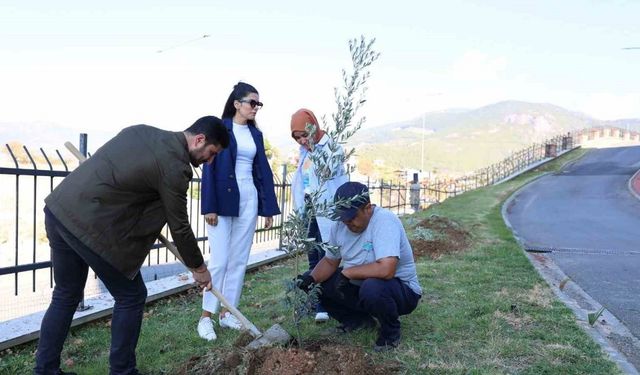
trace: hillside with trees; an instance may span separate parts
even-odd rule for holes
[[[550,104],[513,101],[506,101],[471,110],[457,110],[427,113],[423,116],[405,121],[363,130],[351,140],[352,144],[357,149],[357,168],[360,173],[374,177],[391,178],[397,175],[396,171],[404,169],[424,170],[425,173],[434,173],[444,175],[458,175],[467,173],[503,159],[513,152],[558,135],[577,130],[597,126],[615,126],[640,131],[640,119],[628,119],[612,121],[603,121]]]

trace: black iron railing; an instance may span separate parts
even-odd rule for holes
[[[50,252],[44,231],[44,199],[78,163],[73,156],[64,157],[56,150],[52,159],[41,147],[36,155],[23,146],[19,147],[6,145],[6,159],[9,165],[0,166],[0,193],[3,197],[0,207],[0,286],[4,292],[11,288],[14,295],[53,286]],[[368,185],[373,203],[391,210],[400,215],[431,203],[438,202],[467,191],[494,184],[542,160],[554,157],[560,152],[571,149],[584,142],[602,137],[636,140],[640,139],[640,133],[617,128],[590,128],[552,138],[544,142],[536,144],[515,152],[503,160],[466,176],[453,179],[445,178],[423,181],[419,188],[420,204],[410,204],[411,184],[406,182],[376,181],[361,181]],[[279,241],[282,224],[292,210],[291,193],[291,172],[284,165],[281,171],[274,170],[275,188],[282,214],[274,217],[273,227],[269,229],[264,228],[264,218],[259,218],[256,232],[253,239],[254,244]],[[209,253],[206,228],[200,209],[201,170],[195,168],[188,195],[188,210],[193,229],[204,253]],[[148,267],[176,262],[175,257],[159,242],[153,245],[144,265]],[[170,232],[165,228],[163,232],[170,239]]]

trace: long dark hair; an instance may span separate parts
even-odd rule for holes
[[[236,109],[234,105],[234,101],[242,99],[251,93],[259,94],[257,90],[251,85],[247,83],[243,82],[238,82],[234,87],[225,104],[222,115],[222,119],[227,118],[232,119],[236,113]],[[255,120],[248,120],[247,123],[249,125],[256,126]]]

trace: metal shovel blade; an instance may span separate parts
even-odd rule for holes
[[[272,346],[277,345],[284,345],[289,343],[292,339],[288,332],[283,329],[279,324],[275,324],[265,331],[258,337],[247,345],[246,348],[250,350],[255,350],[259,348]]]

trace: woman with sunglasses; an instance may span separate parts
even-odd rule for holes
[[[272,216],[280,213],[274,189],[273,175],[266,156],[262,132],[256,126],[255,118],[258,111],[264,105],[259,100],[259,93],[253,86],[240,81],[229,95],[223,111],[222,120],[230,135],[230,146],[217,155],[212,163],[203,167],[201,209],[205,219],[210,247],[210,258],[208,267],[212,277],[213,286],[222,293],[230,304],[236,307],[240,299],[244,277],[254,234],[258,215],[265,217],[265,229],[272,226]],[[220,301],[211,293],[203,293],[203,310],[197,329],[199,336],[209,341],[217,339],[211,313],[219,313],[219,326],[240,330],[243,325],[224,307],[220,308]]]
[[[310,220],[307,238],[314,238],[317,244],[307,252],[309,264],[309,270],[312,270],[324,255],[324,251],[319,244],[328,239],[332,221],[323,215],[315,215],[313,203],[320,204],[333,202],[334,195],[338,187],[349,180],[342,163],[344,152],[340,145],[334,143],[329,136],[321,129],[318,121],[312,111],[303,108],[293,114],[291,120],[291,135],[300,146],[298,166],[293,178],[292,187],[292,192],[294,207],[299,212],[303,212]],[[326,322],[330,316],[319,303],[316,309],[315,322],[320,323]],[[328,162],[317,165],[313,161],[323,159]],[[314,201],[312,195],[320,193]]]

